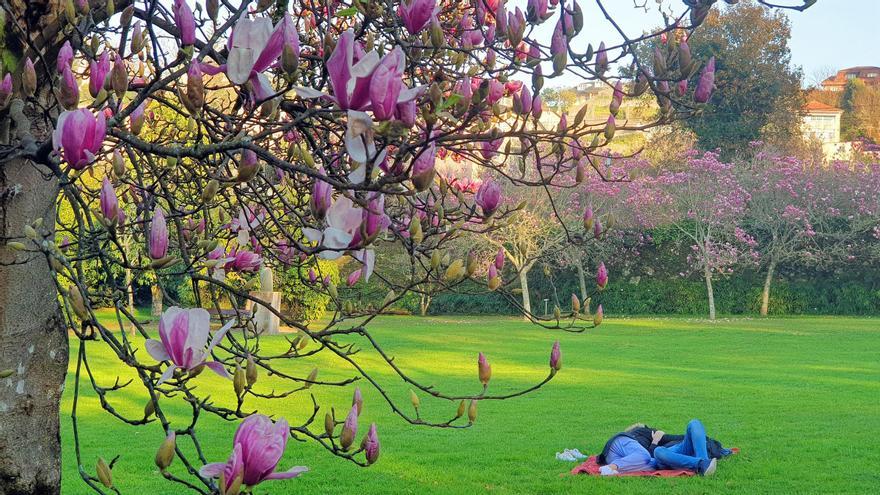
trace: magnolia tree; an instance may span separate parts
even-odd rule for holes
[[[757,261],[758,255],[754,249],[756,242],[741,226],[749,198],[749,194],[739,181],[733,164],[721,162],[716,154],[709,152],[702,155],[692,150],[689,158],[680,171],[661,171],[657,176],[645,176],[641,178],[640,197],[637,204],[645,211],[644,215],[653,217],[655,223],[673,225],[691,244],[691,251],[687,257],[689,269],[700,274],[706,282],[709,318],[714,320],[716,315],[714,298],[713,281],[716,277],[731,273],[735,266],[747,260]]]
[[[381,448],[377,426],[358,425],[362,404],[360,387],[339,416],[311,395],[313,410],[303,417],[284,417],[275,400],[310,393],[316,388],[360,385],[374,390],[403,421],[422,426],[458,428],[474,423],[478,401],[514,397],[547,384],[561,367],[559,345],[552,346],[546,378],[518,392],[494,395],[489,386],[491,369],[484,356],[478,360],[479,393],[444,391],[416,380],[386,352],[368,329],[378,311],[356,310],[341,303],[337,287],[317,262],[345,257],[360,267],[347,277],[351,285],[374,277],[375,261],[389,245],[401,246],[420,267],[411,277],[387,279],[387,306],[427,280],[453,286],[476,274],[478,263],[444,256],[444,246],[454,236],[489,232],[510,223],[511,209],[487,207],[486,193],[457,192],[435,174],[436,155],[456,152],[501,182],[541,189],[575,173],[573,167],[555,160],[558,147],[574,141],[584,156],[596,155],[626,123],[589,124],[579,117],[562,129],[546,131],[537,126],[544,78],[566,74],[619,87],[622,99],[653,91],[663,102],[657,125],[690,115],[712,88],[712,67],[670,44],[653,65],[633,57],[635,45],[675,29],[691,31],[703,21],[715,0],[687,0],[665,29],[629,38],[597,0],[622,41],[587,40],[584,15],[575,1],[531,0],[526,9],[497,0],[378,2],[89,0],[3,1],[0,175],[0,264],[0,493],[58,493],[60,489],[59,403],[67,371],[69,331],[77,343],[72,411],[75,453],[82,482],[98,493],[112,493],[125,485],[124,470],[101,459],[95,467],[81,454],[78,407],[81,387],[91,387],[108,415],[133,427],[160,424],[166,435],[145,443],[174,491],[235,494],[270,480],[295,477],[306,468],[278,466],[289,437],[317,442],[330,453],[364,466],[376,462]],[[264,291],[270,291],[272,268],[291,270],[330,299],[330,318],[319,328],[280,313],[250,290],[261,271]],[[128,307],[128,281],[146,276],[163,288],[170,279],[188,281],[193,307],[172,300],[155,327],[143,325]],[[283,352],[274,351],[258,333],[247,304],[272,313],[298,332]],[[221,418],[237,433],[227,451],[204,450],[196,431],[205,417]],[[379,357],[395,378],[412,388],[411,403],[404,404],[359,363],[367,353]],[[133,379],[102,383],[88,351],[101,345]],[[312,362],[327,355],[348,364],[350,378],[325,380]],[[229,396],[207,396],[199,385],[207,370],[229,379]],[[540,177],[510,172],[507,161],[527,156],[541,167]],[[696,93],[670,93],[669,84],[702,70]],[[113,405],[137,397],[148,403],[143,415],[129,417]],[[635,65],[638,78],[620,84],[608,69],[613,64]],[[569,329],[586,326],[575,315],[544,321],[548,327]],[[105,283],[89,285],[85,274],[99,270],[108,275]],[[114,318],[96,318],[95,308],[109,302]],[[99,450],[112,459],[119,445],[103,443]],[[539,34],[541,24],[553,26],[549,40]],[[186,418],[168,414],[175,407],[189,411]],[[215,329],[208,308],[221,319]]]
[[[760,312],[764,316],[768,315],[771,286],[778,266],[785,263],[815,261],[816,254],[831,254],[827,241],[823,247],[823,238],[827,239],[833,230],[838,230],[834,225],[843,214],[835,182],[827,170],[804,163],[794,157],[782,157],[759,151],[749,163],[740,164],[738,169],[743,187],[748,191],[749,200],[744,221],[745,228],[757,241],[755,249],[760,255],[760,261],[765,270]],[[830,180],[823,180],[827,175]]]

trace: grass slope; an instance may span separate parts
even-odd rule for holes
[[[371,421],[378,423],[383,452],[377,465],[363,470],[331,456],[314,444],[291,441],[280,467],[305,464],[313,470],[297,480],[267,482],[254,493],[460,494],[649,493],[689,494],[710,493],[875,493],[880,485],[880,448],[880,325],[877,319],[830,318],[706,321],[674,319],[608,319],[598,330],[582,335],[559,335],[510,318],[481,317],[389,318],[378,321],[373,330],[399,364],[417,378],[454,392],[477,392],[476,354],[485,351],[494,369],[490,391],[499,392],[525,386],[544,378],[552,341],[562,340],[563,370],[546,388],[518,400],[481,403],[476,427],[466,430],[440,430],[404,425],[374,391],[364,387],[365,407],[357,442]],[[560,476],[573,466],[554,460],[554,452],[578,446],[584,452],[597,452],[609,435],[638,420],[677,433],[692,416],[703,420],[710,434],[743,453],[721,463],[715,478],[673,479],[606,479]],[[147,494],[184,493],[159,475],[152,458],[164,435],[155,423],[134,429],[102,413],[92,391],[84,384],[79,410],[84,466],[92,472],[96,458],[121,455],[113,476],[122,493]],[[208,461],[222,461],[227,457],[236,425],[205,417],[200,433]],[[70,419],[63,420],[65,494],[88,493],[77,474]],[[90,363],[101,385],[111,385],[117,373],[128,376],[104,351],[101,343],[89,342]],[[122,411],[136,415],[146,401],[144,393],[133,386],[116,393],[111,400]],[[301,395],[275,404],[273,410],[294,423],[310,410],[309,397]],[[289,365],[304,374],[317,363],[323,378],[348,378],[351,370],[329,359]],[[198,378],[200,389],[222,403],[232,395],[232,385],[206,372]],[[318,402],[346,411],[350,403],[351,389],[314,388]],[[400,386],[372,355],[367,365],[389,384],[389,391],[408,407],[408,387]],[[446,420],[457,404],[422,398],[423,415]],[[69,377],[62,414],[70,414],[73,380]],[[186,409],[168,400],[165,405],[183,422]],[[265,341],[266,347],[282,347],[282,339]],[[74,342],[70,370],[75,368],[76,346]],[[263,376],[257,386],[269,387],[269,379]],[[182,470],[178,459],[170,470]]]

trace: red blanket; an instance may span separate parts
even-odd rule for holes
[[[668,470],[639,471],[635,472],[621,473],[614,476],[646,476],[665,477],[692,476],[696,474],[694,471],[682,469]],[[590,456],[586,461],[572,469],[571,474],[575,475],[577,474],[600,475],[600,467],[596,461],[596,456]],[[738,448],[731,449],[734,453],[738,453]]]

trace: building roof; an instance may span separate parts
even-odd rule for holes
[[[850,78],[857,78],[870,85],[876,84],[880,84],[880,67],[870,66],[858,66],[845,69],[839,70],[837,74],[826,79],[822,83],[823,87],[845,86]]]
[[[844,110],[813,100],[805,104],[802,108],[804,113],[838,113],[842,114]]]

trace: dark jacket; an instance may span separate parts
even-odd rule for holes
[[[657,430],[648,426],[634,428],[628,432],[620,432],[611,437],[606,443],[602,451],[597,457],[597,461],[599,465],[607,465],[606,457],[610,450],[612,444],[615,439],[621,436],[626,436],[636,441],[649,452],[653,458],[655,448],[659,446],[667,447],[680,443],[683,439],[685,435],[676,435],[664,434],[657,445],[652,444],[653,433]],[[721,458],[730,455],[730,450],[724,448],[720,442],[712,438],[707,437],[707,452],[710,458]]]

